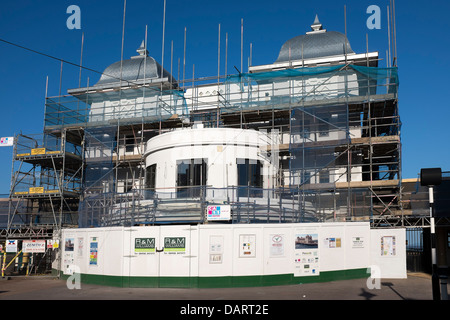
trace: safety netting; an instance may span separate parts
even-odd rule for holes
[[[223,95],[227,103],[221,106],[221,113],[227,113],[256,109],[260,110],[269,109],[284,109],[305,104],[318,104],[335,103],[349,98],[366,97],[370,95],[396,95],[399,83],[398,72],[397,68],[382,68],[353,65],[337,65],[335,66],[327,66],[307,67],[264,72],[242,73],[228,76],[225,81],[226,87]]]
[[[187,103],[183,92],[178,90],[159,90],[140,87],[119,91],[95,92],[87,92],[82,94],[52,97],[46,98],[44,124],[46,129],[50,129],[56,127],[64,127],[76,125],[90,127],[94,127],[107,126],[114,122],[120,121],[124,124],[138,124],[143,122],[149,123],[167,120],[175,115],[179,116],[188,114]]]
[[[83,191],[82,197],[79,208],[79,227],[101,226],[101,219],[109,209],[111,207],[115,188],[115,174],[113,157],[116,153],[117,143],[117,127],[109,126],[111,127],[94,128],[85,130],[85,165]]]
[[[291,118],[290,151],[290,185],[298,186],[306,184],[319,183],[333,183],[347,175],[347,153],[350,136],[348,116],[348,108],[345,104],[344,105],[330,106],[296,108],[292,111]]]

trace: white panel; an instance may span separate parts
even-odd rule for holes
[[[86,249],[87,251],[86,258],[83,259],[84,263],[87,267],[87,272],[90,274],[100,275],[104,274],[104,263],[103,259],[105,247],[104,246],[105,243],[104,238],[105,237],[103,228],[99,228],[97,229],[92,229],[92,231],[87,232],[86,239]],[[97,243],[97,257],[91,257],[95,252],[95,243]],[[123,259],[119,259],[120,263]]]
[[[309,223],[305,224],[268,224],[232,225],[210,224],[198,226],[165,226],[149,227],[78,229],[64,230],[61,246],[65,250],[65,239],[73,239],[74,251],[62,252],[63,262],[61,268],[63,272],[68,259],[72,259],[75,265],[79,266],[81,273],[104,275],[185,277],[190,276],[210,277],[288,274],[292,273],[296,276],[317,275],[325,271],[364,268],[372,264],[378,266],[382,272],[382,277],[402,278],[406,276],[405,230],[395,229],[370,230],[368,223]],[[308,255],[308,248],[296,248],[295,243],[296,237],[302,234],[317,234],[318,246]],[[390,242],[395,236],[395,252],[387,250],[382,256],[381,245],[381,237],[392,237],[385,240]],[[95,236],[98,244],[96,265],[90,264],[90,243]],[[154,239],[154,251],[149,245],[142,251],[136,250],[136,239]],[[315,269],[315,273],[306,274],[302,268],[306,264],[310,264],[310,270]],[[164,243],[165,238],[171,238],[173,243]],[[385,248],[393,248],[390,243]],[[301,258],[307,260],[295,262]]]
[[[140,227],[124,228],[124,275],[135,276],[153,276],[155,277],[159,275],[159,254],[155,251],[162,247],[159,240],[160,227],[154,226],[149,227]],[[140,242],[145,241],[143,240],[154,241],[154,250],[151,244],[138,246]],[[140,249],[144,247],[147,249]]]
[[[342,270],[346,268],[345,257],[346,259],[345,241],[346,243],[345,234],[345,223],[330,223],[321,225],[320,230],[319,245],[320,259],[320,271],[329,271]]]
[[[200,234],[198,245],[199,256],[198,263],[199,263],[198,272],[200,276],[232,276],[233,256],[233,229],[229,226],[223,226],[205,225],[199,227],[199,236]]]
[[[263,260],[263,254],[264,254],[262,237],[263,235],[262,228],[255,225],[254,227],[249,226],[235,225],[233,232],[233,276],[262,275],[263,273],[263,268],[262,264]]]
[[[80,273],[87,273],[88,269],[88,267],[86,263],[85,262],[89,257],[88,245],[88,241],[86,235],[87,233],[86,229],[81,229],[76,231],[75,238],[75,258],[76,264],[80,269]]]
[[[294,245],[291,227],[283,227],[280,225],[275,226],[270,226],[264,227],[263,243],[264,245],[264,253],[263,274],[265,275],[280,274],[289,274],[293,273],[293,255]]]
[[[104,229],[102,234],[100,236],[99,246],[98,250],[100,259],[99,260],[104,275],[108,275],[119,276],[123,275],[123,239],[123,227],[117,228],[110,228]]]
[[[371,232],[371,248],[370,246],[371,265],[375,266],[379,272],[379,276],[382,278],[407,278],[406,265],[406,240],[405,229],[373,229]]]
[[[188,226],[165,226],[160,228],[160,244],[164,247],[164,251],[160,253],[160,262],[161,268],[159,273],[161,277],[168,277],[172,276],[177,277],[182,276],[186,277],[191,275],[193,268],[197,265],[192,263],[191,259],[197,259],[197,257],[192,256],[190,248],[192,244],[191,241],[191,233],[198,233],[198,227]],[[196,241],[193,245],[197,245]]]
[[[367,268],[370,262],[370,226],[368,222],[364,224],[346,224],[345,231],[345,241],[344,245],[346,250],[346,269],[350,269]]]
[[[71,275],[78,270],[75,270],[78,266],[76,258],[76,233],[74,232],[68,231],[64,232],[61,240],[60,245],[63,251],[61,261],[61,269],[62,273],[66,275]]]
[[[322,262],[320,254],[321,246],[320,240],[321,238],[319,224],[307,223],[305,224],[299,224],[294,226],[293,231],[293,236],[292,240],[294,243],[294,276],[316,276],[320,274]]]

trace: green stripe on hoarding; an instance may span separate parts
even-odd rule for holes
[[[143,249],[135,249],[135,252],[150,252],[155,253],[156,251],[156,249],[150,249],[147,248]]]
[[[370,277],[370,271],[366,268],[357,269],[321,272],[316,276],[296,277],[292,274],[268,275],[242,276],[208,277],[153,277],[94,275],[90,274],[81,274],[81,283],[119,287],[142,288],[219,288],[246,287],[267,286],[284,285],[291,285],[305,283],[327,282],[332,281],[365,278]],[[69,276],[61,274],[62,279],[68,279]],[[53,270],[52,274],[56,275],[57,271]]]

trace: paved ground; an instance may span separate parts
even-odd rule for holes
[[[431,277],[426,274],[415,274],[409,273],[407,279],[380,279],[379,288],[368,288],[368,279],[361,279],[283,286],[246,288],[204,289],[148,288],[120,288],[85,284],[81,284],[80,289],[68,289],[66,281],[48,277],[37,276],[29,277],[13,277],[9,280],[0,280],[0,305],[7,306],[6,311],[12,310],[15,314],[24,307],[34,307],[41,310],[45,301],[50,308],[57,306],[61,307],[65,301],[69,306],[63,309],[66,315],[80,314],[80,316],[93,315],[105,316],[105,310],[125,311],[140,314],[144,305],[146,310],[163,310],[166,318],[174,319],[195,318],[245,318],[257,316],[265,316],[265,319],[280,319],[290,317],[298,312],[304,316],[308,314],[317,318],[318,314],[326,315],[357,310],[354,304],[356,300],[363,301],[388,301],[389,310],[370,302],[366,310],[370,313],[382,310],[388,310],[388,314],[400,309],[402,315],[410,313],[413,317],[420,306],[419,301],[432,301]],[[412,306],[399,308],[391,302],[401,300],[414,301]],[[433,306],[434,310],[438,307],[448,311],[448,301],[439,301],[437,306]],[[343,304],[344,300],[351,301],[351,305]],[[101,303],[107,300],[111,303],[106,306]],[[332,305],[330,300],[336,300],[338,304]],[[90,304],[86,308],[81,303]],[[325,305],[322,300],[329,300]]]
[[[339,281],[282,286],[247,288],[201,289],[155,288],[120,288],[86,284],[81,284],[79,289],[68,289],[66,281],[48,277],[37,276],[29,277],[13,277],[9,280],[0,280],[0,300],[131,300],[243,300],[432,300],[431,279],[428,274],[413,274],[409,273],[407,279],[381,279],[379,288],[368,288],[368,279],[359,279]],[[376,282],[370,282],[373,286]]]

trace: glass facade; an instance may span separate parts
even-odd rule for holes
[[[249,196],[250,197],[262,197],[261,188],[263,187],[262,170],[262,166],[261,162],[257,160],[245,159],[237,159],[238,196],[243,197]]]
[[[206,186],[207,178],[207,165],[205,159],[187,159],[183,160],[177,160],[177,198],[192,197],[200,197],[201,193],[201,187]]]

